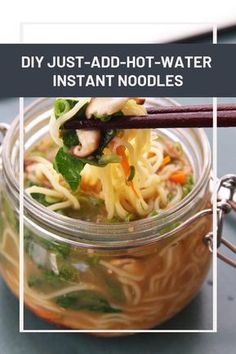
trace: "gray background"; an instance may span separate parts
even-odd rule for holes
[[[0,354],[63,354],[67,353],[74,354],[90,354],[94,353],[111,354],[125,353],[134,354],[157,353],[193,354],[203,353],[210,354],[235,353],[236,341],[235,336],[236,314],[236,295],[235,270],[218,260],[218,334],[203,333],[197,334],[141,334],[118,338],[98,338],[83,334],[18,334],[18,302],[0,279]],[[210,273],[201,291],[194,301],[176,317],[166,323],[161,327],[167,329],[176,328],[199,328],[206,329],[212,327],[212,279]],[[236,173],[236,159],[235,148],[236,128],[220,128],[218,132],[218,175],[221,176],[229,172]],[[0,100],[0,121],[10,122],[18,112],[18,100],[13,98]],[[31,328],[55,328],[37,318],[27,310],[25,315],[26,327]],[[227,218],[227,223],[224,230],[225,235],[231,240],[235,239],[236,216],[232,215]],[[181,103],[211,102],[210,99],[180,99]],[[225,41],[233,41],[236,37],[236,33],[224,37]],[[206,129],[210,141],[212,133],[211,129]],[[234,102],[236,99],[229,99]]]

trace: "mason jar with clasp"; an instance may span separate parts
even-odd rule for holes
[[[98,224],[71,218],[49,210],[38,203],[28,195],[24,193],[24,300],[27,307],[40,317],[63,327],[75,329],[95,330],[146,329],[156,326],[180,312],[194,297],[200,290],[210,266],[214,241],[212,230],[212,203],[211,152],[204,129],[170,129],[158,129],[158,134],[173,141],[180,142],[192,166],[196,183],[190,193],[174,207],[155,216],[140,220],[116,224]],[[19,121],[17,117],[10,127],[1,123],[0,130],[4,137],[1,147],[1,202],[0,269],[5,282],[17,297],[19,292]],[[26,151],[48,134],[48,124],[53,100],[46,98],[36,101],[26,109],[24,116],[25,132],[24,142]],[[236,252],[235,246],[222,237],[222,228],[225,215],[236,208],[235,194],[236,184],[236,175],[228,175],[218,180],[218,191],[217,214],[218,218],[217,247],[222,243],[232,251]],[[157,104],[171,104],[168,99],[151,99],[146,102],[153,106]],[[218,256],[232,266],[236,266],[236,261],[218,251]]]

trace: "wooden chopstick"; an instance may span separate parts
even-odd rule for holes
[[[153,108],[151,107],[147,109],[149,115],[141,116],[125,116],[115,117],[105,123],[98,119],[90,119],[82,118],[69,120],[64,126],[65,129],[98,129],[102,130],[115,129],[126,129],[165,128],[192,127],[212,127],[213,123],[213,112],[212,105],[195,105],[191,106],[164,106],[157,108]],[[220,127],[225,127],[236,126],[236,104],[220,104],[217,108],[217,125]]]

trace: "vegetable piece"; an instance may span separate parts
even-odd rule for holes
[[[125,116],[129,116],[131,115],[135,116],[146,115],[147,113],[147,111],[144,105],[142,104],[138,104],[135,99],[129,99],[122,108],[122,112]]]
[[[79,101],[79,100],[64,98],[59,98],[55,100],[54,105],[54,112],[56,119],[60,117],[62,115],[66,113],[72,109]],[[86,107],[82,107],[82,108],[76,115],[82,114],[83,117],[87,106],[87,104],[86,103]]]
[[[51,271],[46,270],[42,272],[41,275],[37,275],[31,274],[28,279],[28,283],[29,287],[38,287],[44,284],[47,284],[54,287],[61,285],[63,281],[64,280],[60,278],[60,276]]]
[[[124,104],[130,99],[126,97],[114,98],[116,97],[95,97],[93,98],[92,98],[86,110],[86,117],[89,119],[93,117],[93,116],[97,118],[98,119],[106,120],[116,113],[121,111]]]
[[[93,115],[93,118],[101,120],[101,121],[105,122],[110,120],[111,116],[110,116],[106,114],[98,114],[96,111]]]
[[[95,152],[94,154],[95,156],[102,155],[102,153],[104,149],[115,136],[117,134],[118,130],[116,129],[111,129],[106,131],[102,134],[100,143],[98,148]]]
[[[80,291],[76,291],[56,298],[56,303],[60,306],[64,308],[69,308],[75,310],[84,310],[97,312],[108,313],[118,313],[122,311],[117,308],[112,307],[108,301],[103,295],[96,291],[90,290],[82,290]]]
[[[58,276],[63,280],[68,281],[78,281],[79,273],[79,271],[71,264],[67,262],[63,261],[60,265],[59,263],[59,272]]]
[[[155,153],[151,151],[149,151],[147,155],[147,158],[151,158],[155,156]]]
[[[54,104],[54,109],[55,117],[58,118],[62,115],[69,111],[71,108],[71,106],[68,100],[64,99],[57,99]]]
[[[45,201],[50,205],[56,203],[60,202],[59,201],[59,199],[51,196],[45,196]]]
[[[163,158],[160,168],[161,167],[163,167],[168,164],[171,160],[170,156],[168,155]]]
[[[127,157],[125,153],[125,147],[123,145],[119,145],[116,149],[117,154],[122,157],[120,164],[121,162],[121,165],[123,169],[125,176],[128,177],[130,173],[130,167]]]
[[[66,282],[71,282],[78,281],[79,277],[79,271],[71,265],[68,263],[63,262],[59,269],[59,273],[57,274],[51,270],[45,269],[43,269],[39,275],[37,275],[31,274],[28,279],[28,285],[31,287],[38,287],[45,283],[53,287],[57,287],[61,285]]]
[[[143,105],[145,102],[145,98],[137,97],[133,97],[133,100],[139,105]]]
[[[188,178],[187,176],[186,182],[183,187],[183,197],[184,197],[191,192],[192,189],[194,184],[193,177],[192,175],[188,175]]]
[[[97,265],[96,268],[94,266],[94,271],[96,275],[100,278],[99,281],[101,281],[107,289],[111,295],[114,300],[120,303],[122,303],[125,301],[125,297],[121,283],[120,283],[114,275],[108,273],[106,269],[102,266],[101,265]]]
[[[47,200],[45,195],[41,193],[33,193],[31,194],[32,198],[33,198],[39,203],[45,206],[49,206],[50,205],[54,203],[49,203]]]
[[[124,173],[127,178],[127,184],[131,187],[135,194],[139,197],[136,190],[135,191],[134,185],[132,180],[129,180],[129,178],[130,174],[132,178],[132,171],[130,171],[130,167],[127,156],[126,156],[125,152],[125,148],[123,145],[119,145],[116,149],[117,154],[121,156],[121,162],[120,162],[123,169]]]
[[[80,144],[75,146],[71,151],[72,155],[76,156],[77,157],[85,157],[89,156],[95,152],[93,151],[96,151],[99,146],[99,145],[101,138],[101,132],[98,130],[76,130]]]
[[[135,168],[132,164],[130,167],[130,173],[128,179],[128,181],[132,181],[135,175]]]
[[[73,156],[67,152],[68,148],[77,141],[74,136],[70,136],[66,134],[65,140],[66,144],[65,148],[60,148],[58,151],[54,161],[54,167],[56,171],[60,173],[65,179],[69,185],[72,191],[76,191],[80,183],[81,177],[81,172],[87,163],[92,165],[99,166],[104,166],[110,163],[116,163],[120,162],[121,158],[115,154],[101,155],[104,149],[117,133],[117,130],[109,130],[104,132],[101,138],[100,143],[96,151],[94,151],[92,155],[86,157],[81,157],[81,158]],[[84,141],[85,145],[86,143],[85,139]]]
[[[99,115],[96,111],[93,115],[93,118],[98,119],[104,122],[106,122],[115,117],[123,116],[123,115],[122,111],[119,111],[111,115],[106,115],[108,114]]]
[[[182,185],[184,185],[186,182],[186,173],[183,171],[178,171],[171,174],[171,176],[169,178],[170,181],[173,182],[178,183]]]
[[[55,170],[63,176],[69,185],[72,190],[72,191],[76,191],[80,182],[81,178],[80,174],[83,169],[85,165],[85,163],[81,160],[71,155],[66,153],[63,149],[64,148],[60,148],[58,151],[54,161],[54,166]]]
[[[75,130],[63,130],[62,133],[63,143],[68,149],[72,148],[72,147],[80,144],[80,142]]]
[[[102,155],[104,149],[117,133],[117,130],[109,130],[105,132],[104,132],[101,138],[101,140],[98,149],[92,154],[94,155],[89,156],[86,158],[80,158],[80,160],[84,162],[86,165],[86,163],[97,166],[104,166],[108,164],[109,163],[113,163],[120,162],[120,158],[116,155],[114,154],[106,155]]]
[[[50,252],[59,255],[64,259],[70,254],[71,249],[69,244],[56,242],[54,241],[50,241],[37,236],[33,234],[30,230],[25,227],[24,230],[24,248],[26,253],[31,257],[31,253],[33,245],[38,245]]]

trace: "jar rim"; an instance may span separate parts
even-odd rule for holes
[[[167,232],[163,235],[157,235],[157,228],[173,223],[179,213],[187,210],[190,203],[199,193],[203,187],[208,182],[211,169],[211,149],[205,131],[201,128],[191,128],[197,135],[204,151],[204,162],[200,176],[190,193],[181,201],[175,206],[165,211],[158,215],[133,221],[110,224],[106,223],[96,223],[68,217],[49,210],[45,208],[24,192],[24,223],[29,225],[47,234],[48,237],[53,238],[65,242],[85,247],[89,245],[94,247],[101,248],[107,247],[112,248],[132,247],[136,244],[150,243],[150,239],[161,239],[169,237],[174,233],[171,231]],[[2,153],[4,174],[6,178],[10,181],[11,186],[10,190],[14,189],[15,201],[19,193],[19,185],[15,174],[12,168],[9,156],[11,151],[11,137],[16,135],[17,128],[19,131],[19,116],[17,116],[11,125],[4,140]],[[48,98],[40,98],[36,100],[25,109],[25,115],[29,114],[32,109],[50,99]],[[179,105],[174,100],[167,98],[161,98],[165,104]],[[37,223],[38,219],[45,228],[43,228]],[[150,99],[150,101],[156,101],[156,99]]]

